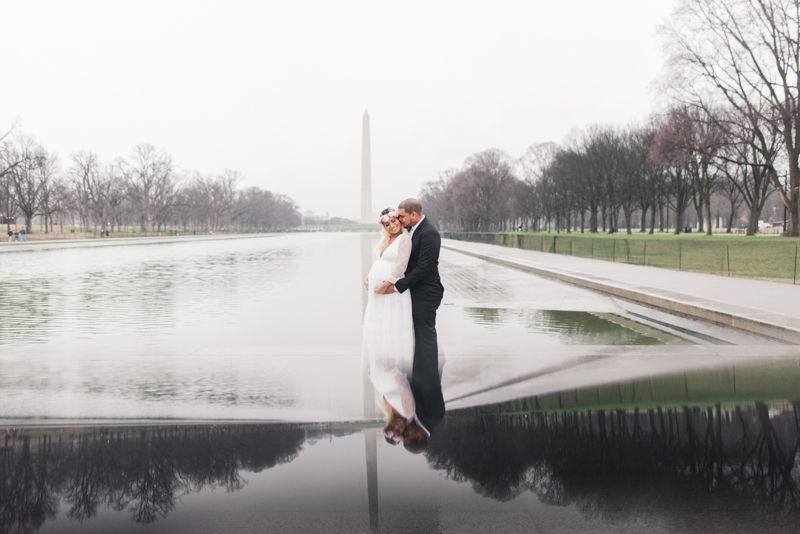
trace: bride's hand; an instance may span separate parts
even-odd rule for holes
[[[368,278],[365,278],[364,282],[364,286],[368,291],[369,287],[369,282]]]
[[[376,293],[381,294],[385,294],[389,286],[390,287],[391,286],[390,282],[386,281],[383,281],[375,290]]]

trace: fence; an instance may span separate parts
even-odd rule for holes
[[[702,237],[665,239],[591,237],[586,235],[503,233],[455,232],[443,231],[442,237],[464,241],[490,244],[535,251],[560,254],[640,265],[728,276],[797,283],[798,241],[777,238],[773,241],[755,240],[744,238],[706,240]]]

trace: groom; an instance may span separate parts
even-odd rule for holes
[[[387,281],[382,284],[375,290],[379,293],[389,294],[397,291],[401,293],[411,290],[412,312],[415,335],[415,349],[412,375],[410,383],[416,405],[417,422],[427,436],[444,416],[445,408],[442,394],[438,363],[438,346],[436,328],[436,313],[442,299],[444,290],[439,277],[438,264],[441,242],[440,235],[434,226],[428,221],[423,213],[421,204],[415,199],[406,199],[397,208],[398,220],[408,229],[412,242],[412,248],[405,275],[393,285]]]

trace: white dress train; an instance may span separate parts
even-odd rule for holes
[[[385,281],[395,283],[404,276],[411,250],[411,237],[404,232],[388,246],[372,267],[368,275],[368,302],[364,313],[362,357],[368,364],[368,372],[379,399],[382,398],[407,420],[415,415],[415,403],[409,385],[409,379],[412,371],[414,352],[414,335],[410,291],[385,295],[375,293],[375,289]]]

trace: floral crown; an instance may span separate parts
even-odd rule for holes
[[[391,220],[392,219],[394,219],[398,218],[398,214],[396,210],[392,210],[387,213],[383,215],[382,215],[378,218],[378,222],[379,224],[383,224]]]
[[[396,444],[402,442],[403,438],[403,434],[395,434],[393,430],[388,430],[388,431],[384,428],[381,432],[384,437],[392,441]]]

